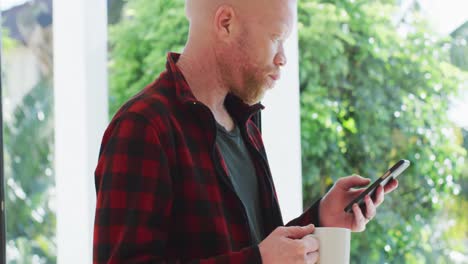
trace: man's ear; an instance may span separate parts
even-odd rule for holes
[[[221,39],[229,39],[232,35],[236,17],[235,18],[235,14],[234,10],[231,6],[227,5],[221,5],[217,10],[215,15],[214,20],[216,35]]]

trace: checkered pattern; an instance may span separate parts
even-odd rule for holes
[[[97,202],[94,235],[94,263],[261,263],[261,257],[257,246],[252,241],[245,211],[228,178],[226,166],[215,144],[216,130],[214,118],[209,109],[196,100],[175,63],[180,55],[172,53],[168,54],[167,70],[156,80],[123,106],[115,116],[105,132],[102,142],[98,164],[95,173],[95,180],[97,192]],[[260,132],[251,120],[251,116],[262,108],[261,104],[248,106],[232,95],[228,95],[225,106],[239,125],[254,162],[258,179],[265,234],[269,234],[277,227],[283,225],[282,219]],[[288,225],[318,224],[318,208],[317,203]]]

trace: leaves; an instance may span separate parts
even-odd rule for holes
[[[5,135],[4,147],[5,151],[6,210],[6,235],[9,251],[8,259],[13,259],[19,263],[31,263],[31,259],[36,258],[42,262],[55,262],[56,256],[55,236],[56,218],[54,209],[49,205],[55,198],[52,191],[55,182],[53,172],[52,156],[53,146],[53,118],[52,114],[53,104],[53,95],[50,81],[43,79],[27,94],[16,108],[10,121],[4,123]]]
[[[169,1],[151,0],[134,0],[127,3],[124,10],[124,17],[118,24],[111,26],[109,30],[110,52],[109,70],[110,102],[110,115],[113,116],[121,104],[137,93],[156,78],[165,69],[166,53],[170,51],[181,51],[188,35],[188,24],[184,14],[184,1],[180,0]]]
[[[376,221],[370,225],[367,231],[353,240],[353,258],[357,263],[370,262],[414,263],[412,253],[417,251],[418,261],[425,259],[430,262],[435,255],[448,262],[448,240],[435,239],[432,232],[444,232],[433,219],[441,214],[446,203],[459,198],[453,195],[457,184],[448,184],[446,179],[461,179],[462,164],[457,161],[467,154],[453,135],[458,129],[447,118],[449,96],[457,93],[461,87],[466,89],[467,74],[449,63],[449,53],[441,47],[450,40],[436,38],[427,28],[422,20],[416,20],[412,26],[417,30],[405,37],[400,35],[391,20],[397,7],[390,1],[358,2],[352,5],[347,1],[299,1],[299,22],[301,98],[301,114],[304,193],[305,207],[330,186],[323,186],[323,178],[336,178],[355,173],[376,179],[394,162],[401,158],[408,158],[414,163],[409,171],[403,175],[396,194],[389,195],[380,210]],[[410,242],[417,237],[424,237],[417,243]]]

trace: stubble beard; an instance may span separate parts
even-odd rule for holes
[[[261,80],[261,75],[256,73],[254,67],[243,67],[241,74],[243,82],[242,87],[232,86],[230,90],[235,95],[242,99],[246,104],[251,105],[258,103],[263,97],[266,89],[264,80]]]
[[[231,60],[219,60],[218,63],[222,80],[228,88],[230,93],[240,98],[245,104],[252,105],[258,103],[263,97],[267,88],[266,74],[262,70],[262,68],[252,62],[252,58],[248,54],[248,46],[243,39],[239,39],[238,43],[233,48],[229,50]],[[248,34],[241,34],[246,38]],[[236,77],[240,79],[236,81]],[[232,53],[234,50],[235,54]]]

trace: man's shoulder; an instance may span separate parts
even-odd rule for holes
[[[177,102],[175,94],[175,84],[168,78],[167,74],[162,73],[158,78],[122,105],[121,107],[113,117],[112,122],[116,122],[129,116],[139,116],[151,124],[159,123],[165,119],[173,113],[173,109],[177,107]]]

